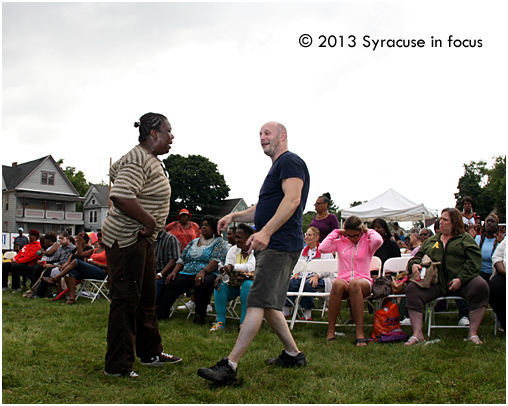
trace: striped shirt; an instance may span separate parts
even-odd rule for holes
[[[180,255],[180,245],[178,239],[173,235],[165,231],[162,231],[155,242],[154,249],[155,249],[156,267],[156,272],[161,272],[166,266],[171,259],[177,260]]]
[[[155,218],[156,225],[153,235],[147,236],[147,240],[151,245],[155,240],[160,230],[164,227],[169,211],[171,188],[162,166],[162,162],[141,146],[137,145],[123,157],[112,165],[110,169],[110,178],[114,183],[109,196],[129,200],[137,199],[143,208]],[[143,225],[120,211],[112,204],[102,228],[103,242],[107,247],[112,247],[116,240],[120,248],[128,247],[137,241],[139,232]]]

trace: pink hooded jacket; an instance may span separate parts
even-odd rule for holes
[[[337,252],[338,260],[338,274],[337,279],[342,279],[349,283],[353,279],[366,279],[372,285],[372,279],[370,273],[370,268],[371,260],[374,254],[383,243],[383,240],[379,233],[374,230],[370,229],[363,233],[359,241],[354,245],[346,236],[340,236],[340,230],[336,229],[329,234],[323,241],[319,247],[320,253],[333,253]]]

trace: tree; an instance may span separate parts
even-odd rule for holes
[[[163,161],[169,174],[172,189],[171,198],[171,213],[173,217],[184,207],[194,214],[217,214],[222,206],[222,201],[228,197],[230,189],[226,183],[223,175],[218,172],[217,165],[205,157],[198,155],[190,155],[186,157],[176,154],[170,156]]]
[[[506,156],[494,157],[495,161],[492,168],[487,168],[487,164],[483,159],[477,162],[472,161],[468,164],[464,164],[464,175],[459,179],[458,186],[459,192],[455,194],[457,208],[462,211],[463,207],[462,199],[466,196],[472,197],[474,201],[473,210],[479,214],[483,220],[490,212],[494,211],[499,215],[501,222],[506,222]]]
[[[64,159],[60,159],[56,162],[62,169],[62,170],[78,192],[80,196],[84,197],[91,185],[91,183],[86,181],[85,174],[81,171],[76,172],[76,168],[68,166],[63,170],[62,166]]]
[[[492,168],[487,170],[488,181],[485,188],[493,202],[493,211],[498,214],[502,223],[506,222],[506,156],[497,156]]]

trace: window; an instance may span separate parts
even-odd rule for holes
[[[41,184],[46,185],[54,185],[55,179],[55,173],[47,172],[41,172]]]
[[[97,211],[93,211],[93,210],[89,212],[89,222],[92,223],[97,223]]]

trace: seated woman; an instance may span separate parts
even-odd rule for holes
[[[180,295],[194,289],[195,302],[196,303],[194,324],[205,324],[207,306],[214,288],[214,282],[218,274],[218,264],[225,262],[228,249],[227,243],[218,233],[216,219],[212,216],[208,215],[203,218],[200,229],[201,237],[193,240],[186,246],[173,270],[166,278],[166,286],[157,301],[157,316],[159,320],[168,318],[171,307]]]
[[[66,271],[70,268],[66,280],[67,287],[69,288],[69,298],[66,302],[66,304],[76,304],[75,289],[78,280],[89,279],[104,280],[107,276],[107,258],[105,248],[102,239],[102,234],[100,231],[97,235],[99,244],[99,248],[95,249],[88,259],[76,259],[72,260],[71,265]]]
[[[492,257],[493,269],[493,275],[489,282],[490,292],[489,302],[496,314],[497,318],[503,329],[506,331],[506,324],[505,326],[506,318],[506,262],[505,250],[506,244],[506,237],[497,247]]]
[[[375,253],[374,255],[381,259],[383,266],[387,259],[395,257],[401,257],[401,251],[399,246],[397,242],[393,238],[392,240],[392,235],[389,230],[388,225],[385,220],[380,218],[376,218],[371,224],[371,228],[378,232],[381,236],[383,240],[383,243]]]
[[[335,230],[327,236],[320,246],[319,251],[323,253],[337,253],[338,261],[338,276],[333,282],[332,288],[329,299],[329,316],[327,337],[328,341],[335,340],[335,326],[340,309],[342,300],[349,298],[351,303],[351,310],[356,323],[356,346],[367,346],[367,340],[363,329],[364,307],[364,298],[370,295],[373,283],[370,272],[370,264],[375,252],[383,244],[383,240],[379,233],[366,227],[360,218],[351,215],[344,224],[344,230]]]
[[[488,284],[492,275],[493,269],[492,256],[498,244],[503,240],[504,236],[499,233],[499,218],[495,213],[491,213],[486,217],[484,226],[481,230],[480,234],[475,237],[475,240],[481,249],[482,255],[482,263],[479,274]]]
[[[307,245],[301,252],[300,260],[307,262],[307,263],[315,259],[334,259],[333,254],[322,254],[319,250],[319,245],[320,232],[318,228],[310,226],[307,231],[304,238]],[[325,292],[330,292],[333,281],[333,273],[324,273],[320,275],[313,273],[308,273],[305,282],[303,292],[315,292],[319,289],[325,289]],[[305,296],[301,298],[300,305],[303,309],[305,319],[309,321],[312,320],[311,313],[314,303],[314,297]],[[292,276],[289,286],[288,292],[298,292],[301,284],[302,275],[297,273]],[[288,299],[283,309],[283,313],[285,317],[289,317],[296,297],[288,295]]]
[[[226,329],[226,320],[227,302],[233,300],[240,295],[241,309],[240,327],[245,317],[247,309],[247,298],[252,284],[255,267],[255,256],[253,251],[249,256],[248,251],[249,247],[246,243],[249,238],[255,232],[252,228],[244,224],[240,224],[236,229],[235,236],[236,245],[232,246],[229,250],[227,254],[225,265],[220,269],[220,273],[214,283],[214,296],[215,308],[217,315],[217,321],[209,331],[214,331]],[[231,274],[232,270],[247,277],[247,279],[236,281],[233,277],[229,277],[229,282],[223,283],[223,277],[226,273]]]
[[[413,333],[405,345],[415,345],[423,342],[424,338],[422,329],[425,304],[441,296],[461,296],[469,302],[470,318],[468,340],[476,344],[482,344],[477,334],[482,319],[488,303],[489,295],[489,288],[484,279],[479,276],[482,258],[480,249],[470,234],[465,231],[461,213],[456,208],[447,208],[442,211],[440,221],[440,231],[435,235],[427,239],[416,254],[408,263],[408,271],[415,281],[420,279],[421,262],[424,255],[427,254],[433,262],[442,262],[438,267],[438,282],[427,288],[422,288],[412,281],[405,288],[406,300],[406,306],[411,322]]]

